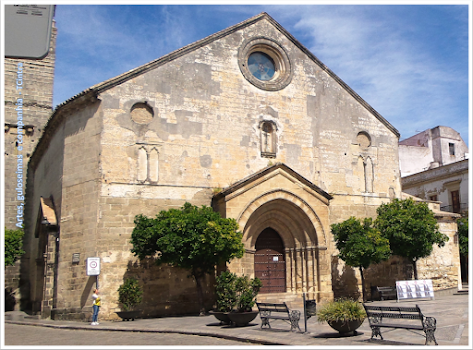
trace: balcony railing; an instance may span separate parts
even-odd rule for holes
[[[449,205],[445,206],[441,206],[440,209],[442,211],[459,213],[463,213],[467,211],[468,211],[468,203],[460,203],[460,205],[456,208],[453,207],[455,206]],[[455,210],[453,209],[457,209]]]

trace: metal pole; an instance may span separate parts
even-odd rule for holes
[[[99,275],[96,275],[96,289],[99,289]]]

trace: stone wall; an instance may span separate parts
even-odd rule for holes
[[[120,310],[117,290],[127,277],[137,277],[144,289],[143,303],[140,307],[144,312],[145,317],[162,316],[168,314],[186,314],[199,312],[199,307],[195,283],[189,275],[189,271],[165,266],[155,266],[153,260],[139,261],[131,252],[132,246],[130,242],[131,236],[134,226],[135,215],[142,214],[152,218],[162,210],[167,210],[171,208],[179,208],[187,201],[195,205],[210,205],[211,192],[209,190],[205,196],[200,193],[184,199],[171,199],[149,198],[144,190],[140,197],[135,192],[127,193],[123,196],[101,196],[99,200],[99,216],[97,228],[97,256],[101,258],[100,288],[104,297],[104,302],[101,312],[103,318],[117,319],[117,315],[113,312]],[[211,308],[214,300],[213,293],[213,279],[209,275],[203,287],[206,306]],[[104,184],[102,188],[102,194],[109,188]],[[77,267],[85,271],[85,265],[81,264]],[[92,292],[86,289],[85,293]]]
[[[397,149],[397,135],[384,124],[332,78],[326,71],[309,58],[296,46],[266,21],[262,21],[189,52],[102,93],[105,131],[102,138],[104,172],[110,187],[123,187],[138,183],[176,186],[175,193],[193,188],[224,188],[262,169],[271,163],[282,162],[324,190],[330,193],[359,194],[364,191],[365,178],[357,177],[358,158],[370,159],[375,174],[371,193],[388,195],[392,186],[398,196],[400,191]],[[281,42],[292,61],[294,74],[292,82],[287,88],[274,92],[259,89],[245,81],[235,60],[242,42],[256,33],[277,39]],[[274,158],[266,158],[261,151],[262,136],[260,126],[262,121],[273,122],[276,129],[277,147]],[[144,149],[144,157],[150,157],[154,149],[157,153],[159,179],[139,181],[140,149]],[[134,123],[132,115],[136,104],[147,104],[150,115],[147,124]],[[371,135],[371,146],[361,147],[357,143],[357,134],[362,130]]]
[[[14,311],[20,310],[20,305],[19,301],[21,298],[21,293],[19,288],[20,282],[20,273],[19,275],[20,267],[20,261],[18,261],[12,266],[6,266],[4,272],[5,298],[4,303],[5,309],[4,311]]]

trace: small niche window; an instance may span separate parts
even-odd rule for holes
[[[431,201],[438,201],[438,196],[436,195],[430,195],[429,198]]]
[[[261,156],[269,158],[276,158],[276,132],[275,134],[276,129],[275,125],[271,122],[263,122],[261,125]]]
[[[455,144],[453,143],[449,143],[449,153],[451,156],[455,156]]]

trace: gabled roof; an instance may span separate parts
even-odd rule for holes
[[[262,20],[267,20],[283,34],[297,47],[342,87],[353,97],[399,138],[401,133],[395,128],[372,107],[365,101],[334,73],[326,66],[276,21],[265,12],[259,14],[235,25],[227,28],[207,37],[185,46],[168,54],[141,66],[115,77],[95,85],[83,91],[60,104],[56,107],[44,128],[44,136],[46,136],[49,126],[54,123],[56,118],[63,110],[67,110],[71,104],[94,100],[100,93],[112,88],[149,71],[176,59],[186,54],[233,33],[241,29],[249,26]],[[35,155],[37,149],[42,147],[43,136],[39,142],[31,158]]]
[[[104,91],[121,84],[133,78],[158,67],[199,48],[207,45],[212,42],[253,24],[264,19],[268,21],[272,24],[313,61],[319,66],[330,76],[335,80],[349,93],[393,132],[399,137],[399,132],[373,108],[367,103],[343,81],[316,57],[266,12],[262,12],[256,16],[204,38],[159,58],[125,73],[95,85],[87,89],[58,106],[56,109],[74,100],[78,97],[92,92],[98,94]]]
[[[214,197],[217,200],[223,197],[225,197],[240,189],[244,187],[248,184],[275,172],[280,169],[287,173],[291,176],[323,197],[327,200],[334,199],[331,195],[323,190],[301,175],[283,163],[276,163],[275,165],[269,166],[253,174],[252,174],[217,193]]]

